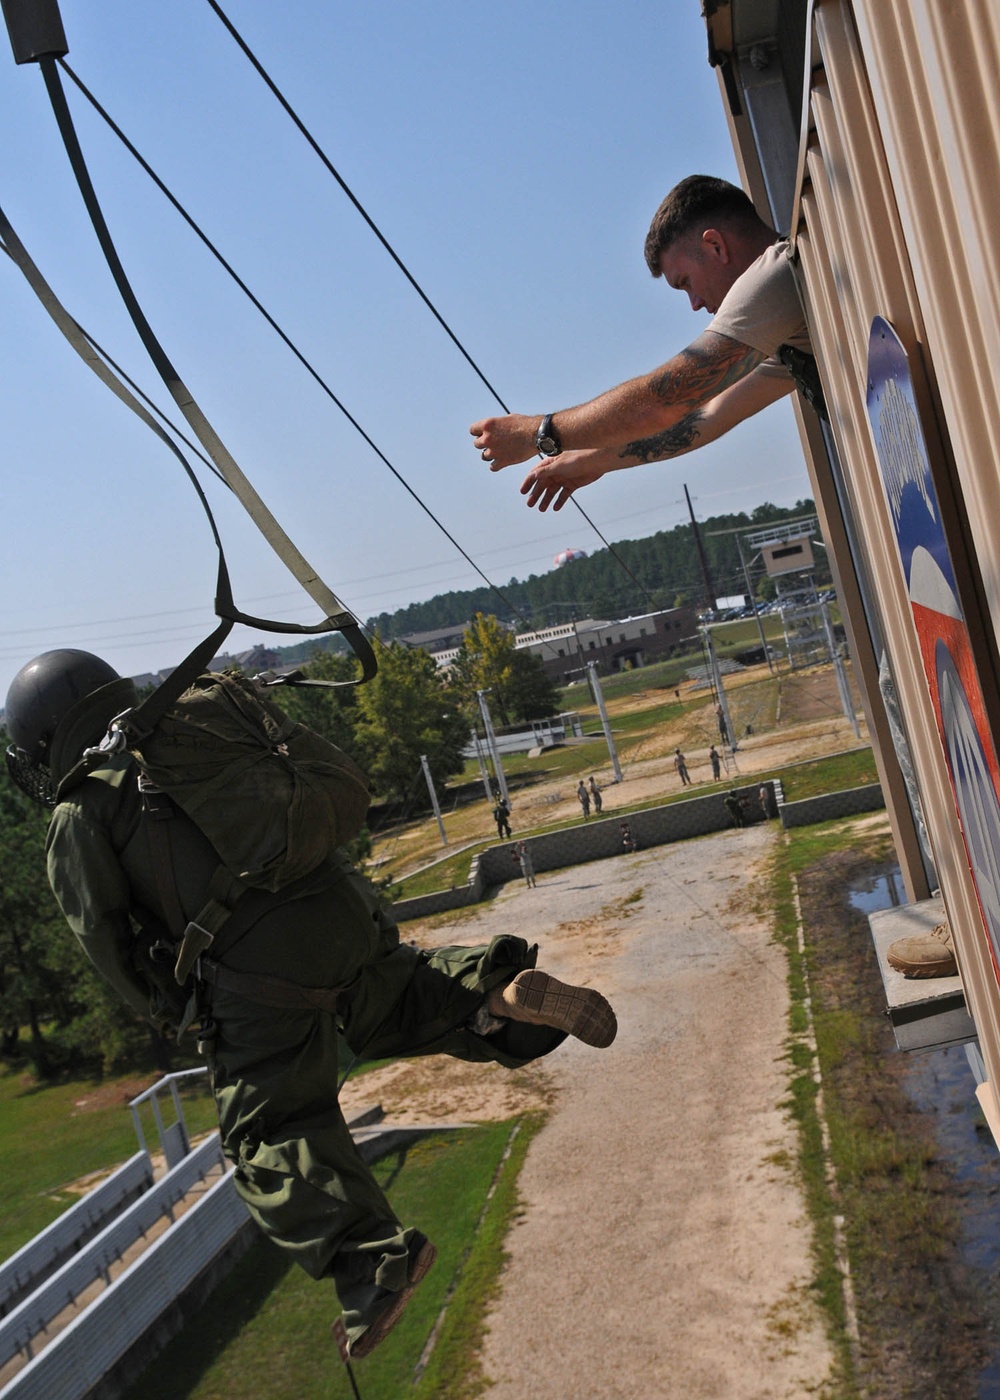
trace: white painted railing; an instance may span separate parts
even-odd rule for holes
[[[3,1400],[80,1400],[124,1355],[248,1221],[246,1209],[236,1193],[233,1182],[233,1167],[181,1218],[113,1281],[86,1310],[63,1330],[0,1391]]]
[[[137,1197],[153,1186],[153,1170],[151,1160],[147,1152],[141,1150],[0,1266],[0,1319],[4,1318],[26,1297],[103,1229],[111,1218],[119,1214]]]
[[[33,1339],[65,1308],[73,1304],[82,1291],[99,1278],[110,1279],[110,1270],[130,1246],[165,1215],[173,1216],[173,1206],[184,1197],[193,1185],[224,1160],[218,1135],[213,1134],[113,1220],[80,1251],[10,1312],[0,1323],[0,1365],[21,1352],[30,1358],[33,1354]],[[38,1391],[39,1400],[51,1400],[49,1392]],[[17,1393],[6,1387],[0,1395]]]

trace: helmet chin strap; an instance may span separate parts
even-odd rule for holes
[[[55,807],[57,801],[56,786],[49,769],[44,765],[32,762],[28,755],[14,745],[9,745],[5,752],[5,758],[8,775],[16,787],[32,801],[49,808]]]

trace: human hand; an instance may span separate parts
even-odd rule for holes
[[[599,479],[608,469],[600,460],[601,454],[597,451],[580,450],[565,452],[556,457],[544,459],[532,467],[519,489],[528,498],[526,504],[544,513],[551,505],[558,512],[571,497],[574,491]]]
[[[474,423],[469,430],[473,437],[475,447],[479,449],[483,461],[487,463],[491,471],[498,471],[507,466],[528,460],[536,453],[535,439],[541,422],[541,417],[510,414],[500,418],[488,418]]]

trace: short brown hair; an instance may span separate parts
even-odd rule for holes
[[[702,230],[716,223],[724,223],[749,229],[760,221],[752,202],[740,188],[720,178],[702,175],[692,175],[682,180],[669,192],[656,211],[646,237],[644,250],[645,260],[653,277],[661,277],[660,254],[679,239],[701,226]]]

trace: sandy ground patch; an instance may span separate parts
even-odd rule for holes
[[[816,1390],[830,1371],[831,1354],[810,1293],[809,1233],[799,1189],[788,1165],[795,1153],[794,1130],[781,1106],[788,1085],[783,1053],[788,1008],[784,956],[754,913],[750,886],[778,833],[759,826],[541,876],[536,890],[514,884],[459,923],[406,925],[419,942],[479,942],[502,930],[519,932],[541,942],[540,966],[606,991],[620,1016],[619,1039],[604,1053],[571,1041],[515,1084],[510,1077],[457,1066],[429,1072],[416,1066],[359,1081],[360,1097],[400,1095],[412,1115],[431,1105],[453,1117],[493,1117],[539,1094],[550,1102],[551,1117],[530,1148],[521,1179],[524,1210],[513,1225],[500,1297],[491,1314],[484,1360],[493,1400],[615,1400],[640,1395],[668,1400],[798,1400]]]

